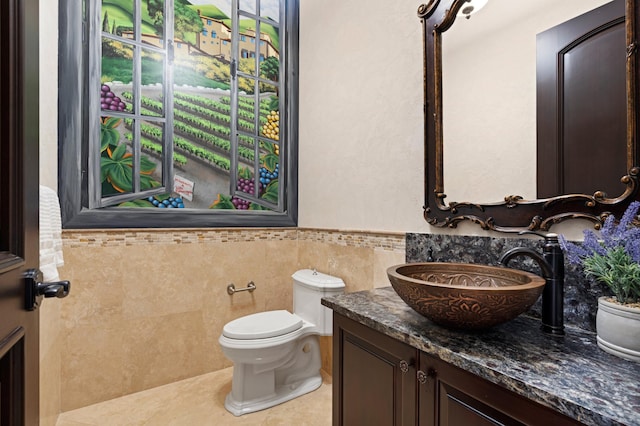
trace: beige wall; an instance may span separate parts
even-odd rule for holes
[[[299,176],[300,226],[307,227],[396,231],[430,231],[422,216],[423,194],[423,118],[421,25],[416,13],[420,1],[372,1],[312,0],[300,2],[300,131]]]
[[[466,222],[454,230],[430,227],[423,219],[423,175],[424,171],[423,128],[423,64],[421,24],[417,16],[417,7],[425,1],[372,1],[312,0],[301,2],[300,61],[300,179],[300,225],[306,227],[482,235],[497,235]],[[458,173],[465,180],[456,186],[471,198],[457,201],[501,201],[506,194],[531,192],[532,177],[517,167],[535,168],[535,146],[523,147],[522,126],[532,127],[512,118],[526,116],[535,120],[535,108],[529,104],[521,105],[522,97],[531,100],[533,93],[495,91],[495,97],[482,91],[483,107],[491,116],[491,109],[517,103],[507,109],[513,114],[501,120],[498,127],[480,129],[469,126],[467,119],[457,119],[445,127],[445,134],[471,131],[460,138],[460,145],[452,156],[455,161],[466,160],[461,170],[488,162],[479,160],[474,149],[486,145],[493,152],[492,146],[517,148],[499,157],[500,167],[506,167],[508,187],[486,194],[481,178],[496,173],[497,166]],[[539,7],[539,2],[514,2],[510,0],[495,0],[517,8],[512,12],[535,24],[538,12],[549,26],[562,22],[555,16],[557,7],[570,10],[587,10],[610,0],[544,0],[549,7]],[[535,67],[522,72],[517,66],[531,61],[530,51],[518,48],[517,44],[507,49],[512,71],[508,75],[521,72],[535,80]],[[576,239],[581,238],[581,230],[590,224],[578,221],[554,226],[554,230]],[[467,74],[478,72],[478,56],[485,53],[483,44],[463,67]],[[505,19],[499,14],[503,18],[482,27],[484,32],[502,31]],[[445,72],[460,69],[456,63],[448,63]],[[481,10],[464,24],[480,21]],[[454,91],[454,98],[462,94],[449,84]],[[511,164],[518,164],[516,168],[507,168]],[[494,1],[486,6],[488,12]],[[488,141],[478,139],[486,135]]]
[[[201,230],[64,232],[64,265],[60,274],[72,282],[72,293],[63,301],[58,302],[62,330],[56,343],[61,365],[61,377],[45,377],[47,383],[59,381],[61,400],[60,410],[65,411],[223,368],[232,365],[222,353],[217,340],[226,321],[251,313],[274,309],[292,309],[291,275],[298,269],[311,268],[343,278],[348,292],[388,285],[385,270],[388,266],[404,262],[404,234],[379,234],[316,230]],[[225,287],[230,283],[243,288],[251,280],[258,288],[252,293],[245,292],[229,296]],[[330,369],[329,351],[325,349],[324,367]]]

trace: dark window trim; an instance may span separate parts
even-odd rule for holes
[[[289,4],[286,28],[281,29],[287,32],[287,46],[290,53],[285,64],[287,79],[286,89],[289,94],[285,103],[288,114],[287,128],[289,149],[285,158],[288,172],[283,182],[287,188],[285,213],[222,210],[185,209],[178,212],[148,208],[129,209],[120,207],[97,209],[87,209],[87,155],[81,144],[86,138],[87,108],[84,103],[88,98],[85,85],[87,68],[85,46],[82,39],[84,33],[83,12],[83,2],[76,0],[59,0],[59,90],[58,191],[60,198],[63,227],[67,229],[132,228],[190,228],[213,227],[295,227],[298,221],[298,166],[297,162],[298,154],[298,37],[299,7],[298,0],[287,0]]]

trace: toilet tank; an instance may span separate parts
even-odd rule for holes
[[[342,279],[315,271],[310,269],[304,269],[296,272],[292,275],[293,281],[293,305],[294,313],[309,322],[315,325],[319,334],[327,336],[332,334],[332,310],[322,305],[321,304],[321,298],[331,296],[338,294],[343,293],[345,285]]]

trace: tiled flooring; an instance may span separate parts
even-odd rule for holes
[[[222,370],[115,399],[61,414],[56,426],[132,426],[136,425],[161,426],[233,426],[237,425],[246,426],[262,425],[275,426],[327,426],[331,425],[331,389],[330,378],[326,378],[322,386],[317,390],[285,403],[265,410],[236,417],[224,409],[224,399],[231,387],[232,367]]]

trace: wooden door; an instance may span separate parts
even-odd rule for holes
[[[38,0],[1,0],[0,5],[0,114],[1,118],[0,129],[0,426],[37,425],[39,420],[39,346],[38,313],[25,309],[25,274],[27,270],[38,267],[38,74]]]
[[[567,194],[583,193],[591,195],[598,191],[605,191],[609,197],[616,197],[622,194],[626,187],[619,180],[628,173],[627,152],[625,8],[625,0],[616,0],[539,34],[537,40],[537,178],[538,199]]]

